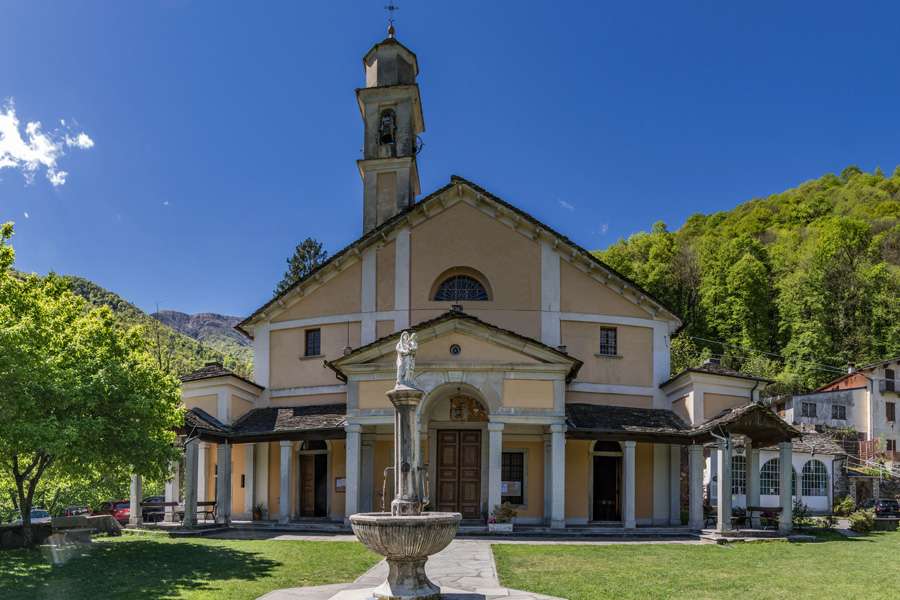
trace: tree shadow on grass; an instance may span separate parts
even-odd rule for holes
[[[278,563],[251,552],[246,552],[227,547],[187,543],[168,543],[143,539],[120,543],[97,543],[85,546],[81,553],[62,565],[56,566],[49,565],[39,550],[22,550],[0,553],[0,598],[7,600],[74,600],[172,598],[187,590],[215,590],[228,580],[252,581],[269,576]]]

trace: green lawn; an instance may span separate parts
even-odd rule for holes
[[[26,600],[175,599],[252,600],[274,589],[352,581],[380,559],[358,543],[338,542],[277,541],[193,539],[176,541],[162,535],[98,539],[82,553],[61,566],[50,566],[39,551],[0,551],[0,597],[4,600]]]
[[[881,533],[849,540],[837,539],[818,543],[756,542],[726,546],[706,545],[632,545],[602,546],[494,545],[493,549],[502,585],[576,600],[599,599],[687,599],[691,600],[737,598],[744,600],[769,599],[897,599],[900,595],[900,533]]]

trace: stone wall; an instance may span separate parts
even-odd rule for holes
[[[24,540],[21,525],[0,525],[0,550],[20,548],[24,546]],[[43,544],[52,533],[52,526],[48,523],[43,524],[31,524],[33,534],[35,545]]]

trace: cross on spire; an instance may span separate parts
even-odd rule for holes
[[[392,2],[390,2],[383,8],[388,12],[389,16],[388,23],[389,21],[388,33],[389,37],[393,38],[395,34],[394,21],[394,13],[401,8]]]

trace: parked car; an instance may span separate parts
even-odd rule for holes
[[[880,500],[869,499],[861,504],[858,508],[866,510],[872,510],[874,509],[876,517],[900,517],[900,504],[897,500],[891,499],[878,499]]]
[[[30,513],[30,520],[32,524],[51,523],[51,516],[47,510],[39,508],[33,508]],[[24,520],[20,517],[13,522],[14,525],[22,525]]]
[[[108,514],[113,516],[122,526],[128,522],[130,515],[130,502],[127,500],[120,500],[118,501],[113,501],[103,502],[98,509],[91,514],[96,515],[101,515]]]
[[[162,505],[165,501],[165,496],[151,496],[143,499],[142,513],[142,517],[145,522],[159,522],[163,520],[166,511]],[[152,505],[156,504],[161,506],[145,506],[148,505]]]
[[[69,517],[90,514],[90,509],[86,506],[70,506],[63,509],[62,516]]]

